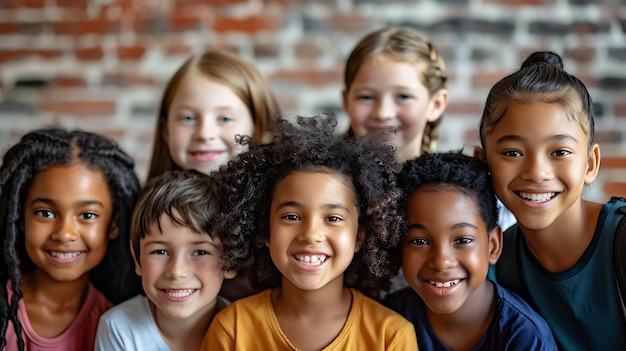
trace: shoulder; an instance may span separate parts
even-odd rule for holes
[[[237,300],[232,303],[227,304],[227,300],[222,301],[228,305],[226,305],[218,312],[214,319],[216,321],[227,319],[239,318],[240,317],[248,318],[252,316],[261,314],[268,309],[271,308],[271,289],[267,289],[256,294],[243,298]]]
[[[382,325],[395,324],[399,326],[407,324],[411,324],[406,319],[396,312],[377,301],[366,296],[356,289],[351,289],[353,297],[353,307],[351,308],[350,315],[357,316],[363,319],[368,319],[374,322],[382,323]]]
[[[510,333],[509,339],[525,343],[535,342],[540,342],[549,348],[553,345],[555,350],[556,348],[552,333],[546,321],[519,296],[494,282],[498,301],[497,300],[498,307],[495,318],[498,324],[498,328],[501,333],[506,331]]]
[[[146,318],[151,317],[149,305],[149,302],[146,296],[142,295],[138,295],[122,303],[111,308],[101,316],[101,323],[108,324],[118,324],[120,323],[128,325],[132,325],[136,323],[142,323]]]
[[[417,304],[421,300],[419,296],[411,287],[406,287],[388,295],[382,300],[382,304],[401,314],[405,314],[409,310],[413,310]]]

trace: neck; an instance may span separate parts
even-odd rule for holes
[[[38,300],[54,306],[81,306],[87,294],[89,282],[89,275],[86,274],[75,280],[65,282],[55,280],[36,267],[34,270],[25,274],[20,284],[20,288],[25,300]]]
[[[171,318],[165,315],[150,301],[150,306],[154,319],[163,338],[172,351],[185,350],[196,350],[200,348],[204,337],[213,318],[217,311],[217,300],[202,310],[197,312],[190,317],[183,319],[177,319]]]
[[[343,276],[340,276],[323,287],[315,290],[304,290],[295,286],[288,280],[283,277],[282,287],[274,289],[272,296],[272,302],[276,315],[279,316],[283,314],[288,315],[312,316],[330,314],[336,313],[347,305],[349,310],[351,303],[352,296],[348,288],[344,287],[343,282]]]
[[[580,200],[569,209],[563,213],[548,227],[537,230],[532,230],[520,225],[520,229],[532,254],[542,265],[545,269],[551,272],[561,272],[573,267],[583,254],[593,239],[597,222],[602,205],[586,201]]]

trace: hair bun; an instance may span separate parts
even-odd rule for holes
[[[540,65],[544,64],[559,68],[559,69],[563,70],[563,63],[561,57],[557,54],[553,52],[547,51],[538,51],[531,54],[522,64],[521,69],[527,68],[536,65]]]

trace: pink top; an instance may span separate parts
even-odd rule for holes
[[[95,338],[99,317],[113,305],[106,300],[105,296],[89,283],[87,295],[84,303],[76,317],[65,331],[56,337],[52,338],[45,338],[38,335],[33,329],[28,318],[23,299],[19,300],[18,305],[18,316],[22,326],[26,351],[86,351],[93,350]],[[17,351],[17,337],[12,323],[10,320],[7,327],[6,338],[7,343],[6,348],[7,351]],[[9,302],[12,294],[9,281],[7,286]]]

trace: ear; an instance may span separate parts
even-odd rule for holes
[[[501,254],[502,250],[503,236],[502,232],[501,227],[496,225],[488,234],[489,246],[489,263],[492,265],[496,264]]]
[[[584,180],[585,184],[589,184],[594,181],[598,173],[600,165],[601,155],[599,145],[596,143],[594,143],[589,153],[589,157],[587,163],[587,168]]]
[[[236,277],[237,275],[237,271],[235,270],[227,270],[229,271],[224,271],[224,279],[232,279]]]
[[[448,97],[449,95],[447,89],[441,89],[434,93],[430,100],[430,107],[426,117],[427,122],[434,122],[440,118],[447,107],[448,101]]]
[[[359,251],[365,239],[366,234],[366,230],[364,229],[359,229],[357,233],[357,236],[355,246],[355,253]]]
[[[132,242],[130,242],[130,246],[131,252],[135,266],[135,272],[138,276],[142,276],[142,269],[134,250],[134,248],[132,244]]]
[[[473,153],[474,158],[476,158],[486,162],[485,153],[483,148],[478,146],[474,146]]]

